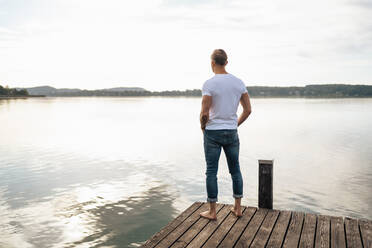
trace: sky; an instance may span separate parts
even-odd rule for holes
[[[135,0],[0,0],[0,84],[12,87],[28,87],[46,85],[62,88],[95,89],[117,87],[141,87],[151,90],[179,90],[200,88],[207,79],[213,76],[210,66],[210,55],[215,48],[223,48],[228,55],[227,71],[242,79],[247,86],[259,85],[280,86],[333,83],[372,84],[372,0],[280,0]]]

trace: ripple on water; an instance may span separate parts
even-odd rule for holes
[[[0,242],[0,246],[33,247],[84,247],[99,246],[114,247],[118,244],[135,247],[166,224],[170,219],[193,202],[205,200],[205,165],[201,134],[196,116],[200,106],[200,99],[196,98],[103,98],[47,98],[22,101],[11,101],[0,106],[0,123],[8,123],[0,128]],[[328,100],[316,99],[251,99],[255,110],[246,125],[239,127],[241,163],[244,180],[244,204],[257,206],[257,159],[275,159],[274,176],[274,207],[282,209],[301,210],[318,213],[372,218],[372,184],[372,131],[372,99]],[[231,181],[222,152],[219,174],[219,198],[221,202],[231,202]]]
[[[147,175],[138,173],[132,176],[128,176],[125,181],[114,181],[98,182],[83,186],[77,186],[52,197],[30,202],[24,207],[15,209],[6,204],[6,198],[0,198],[3,202],[1,212],[6,218],[2,218],[1,223],[2,232],[1,239],[8,244],[15,244],[21,242],[27,247],[49,247],[53,246],[64,247],[95,244],[96,245],[133,244],[140,240],[145,241],[149,236],[168,222],[179,211],[172,206],[176,196],[171,194],[167,185],[156,183]],[[138,230],[141,230],[141,238],[139,239]],[[19,233],[15,237],[13,233]]]

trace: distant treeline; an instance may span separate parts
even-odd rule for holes
[[[14,88],[12,88],[4,87],[0,85],[0,96],[7,96],[11,97],[16,96],[27,96],[29,95],[26,89],[22,89],[18,90]]]
[[[246,87],[251,97],[256,97],[372,97],[372,85],[354,85],[332,84],[326,85],[309,85],[302,87],[282,87],[260,86],[254,86]],[[132,91],[112,92],[97,90],[83,90],[76,92],[68,92],[56,93],[55,96],[201,96],[201,89],[195,89],[193,90],[189,90],[181,91],[177,90],[169,91]]]
[[[132,96],[201,96],[201,90],[199,89],[179,91],[181,90],[163,91],[150,91],[140,88],[128,88],[131,90],[126,90],[125,87],[117,88],[97,90],[65,89],[58,89],[48,86],[42,86],[30,88],[21,88],[15,89],[0,86],[0,96],[33,96],[37,95],[54,96],[105,96],[115,96],[119,97]],[[372,97],[372,85],[357,85],[335,84],[323,84],[321,85],[307,85],[303,87],[283,87],[261,86],[252,86],[246,87],[251,97],[256,97]]]
[[[247,87],[248,91],[251,96],[274,97],[372,97],[372,85],[357,85],[335,84],[325,84],[323,85],[307,85],[304,87],[275,87],[257,86]]]
[[[171,91],[146,91],[148,90],[140,91],[124,91],[116,92],[112,91],[92,90],[83,90],[76,92],[60,92],[53,95],[56,96],[201,96],[201,91],[197,89],[193,90],[189,90],[181,91],[177,90]]]

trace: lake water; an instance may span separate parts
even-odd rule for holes
[[[135,97],[131,98],[39,98],[12,100],[0,100],[0,247],[136,247],[165,225],[193,202],[206,200],[204,177],[205,166],[202,141],[202,133],[199,127],[200,98]],[[244,205],[257,206],[258,159],[274,159],[274,208],[295,210],[332,215],[372,218],[372,99],[258,99],[252,98],[253,113],[239,129],[241,148],[240,162],[244,181]],[[231,181],[226,164],[226,160],[222,153],[219,174],[219,202],[232,203]]]

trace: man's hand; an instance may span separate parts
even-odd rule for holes
[[[208,121],[208,116],[204,116],[206,115],[200,117],[201,129],[204,130],[205,130],[206,124]]]
[[[202,105],[201,109],[200,118],[201,129],[204,130],[209,119],[209,110],[211,106],[212,102],[212,96],[204,95],[202,98]]]
[[[243,108],[243,112],[242,113],[239,117],[238,122],[238,126],[240,126],[248,117],[251,113],[251,106],[250,99],[248,93],[243,93],[241,97],[240,102]]]

